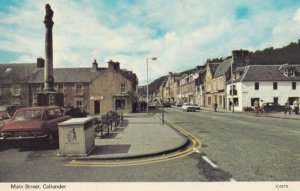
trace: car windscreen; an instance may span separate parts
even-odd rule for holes
[[[6,111],[6,107],[2,106],[0,106],[0,111],[3,111],[1,112]]]
[[[42,118],[43,111],[39,110],[27,110],[23,111],[18,111],[15,115],[13,119],[14,120],[18,121],[27,120],[32,120],[30,119],[37,120],[41,120]]]

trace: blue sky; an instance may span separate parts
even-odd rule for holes
[[[54,49],[54,67],[90,67],[95,58],[101,67],[107,67],[107,61],[111,59],[120,62],[122,68],[130,69],[137,74],[141,85],[146,83],[146,58],[156,56],[158,60],[149,62],[149,82],[169,72],[179,72],[204,64],[208,58],[225,57],[229,56],[232,50],[239,49],[247,49],[251,51],[260,50],[272,46],[276,48],[285,46],[300,39],[300,0],[270,0],[266,1],[256,0],[239,1],[233,0],[173,0],[79,0],[75,1],[61,0],[0,0],[0,63],[35,63],[37,57],[44,57],[44,27],[43,20],[45,13],[44,4],[49,3],[54,11],[54,25],[53,29]]]

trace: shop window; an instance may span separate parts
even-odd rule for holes
[[[211,105],[211,97],[208,97],[208,105]]]
[[[117,99],[115,102],[116,111],[117,110],[125,110],[125,99]]]
[[[236,106],[240,105],[239,104],[239,99],[237,98],[233,98],[233,104]]]
[[[259,103],[260,98],[251,98],[251,106],[254,106],[254,102],[257,101]]]

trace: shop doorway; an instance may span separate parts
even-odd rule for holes
[[[100,114],[100,101],[99,100],[95,100],[94,103],[94,114]]]

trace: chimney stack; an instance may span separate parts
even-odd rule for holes
[[[98,64],[95,58],[94,61],[92,64],[92,69],[93,71],[97,71],[98,69]]]
[[[112,70],[120,70],[120,63],[119,62],[115,62],[111,60],[109,61],[108,62],[108,68]]]

